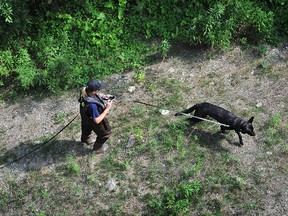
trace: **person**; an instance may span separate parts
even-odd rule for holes
[[[109,139],[111,133],[111,128],[108,121],[107,117],[106,117],[110,110],[112,105],[112,100],[109,100],[114,97],[111,95],[104,95],[100,93],[101,89],[105,88],[106,84],[98,80],[89,80],[86,85],[81,91],[79,100],[80,104],[81,126],[81,142],[85,143],[89,145],[94,143],[93,150],[97,153],[102,153],[108,150],[108,145],[104,143]],[[92,130],[97,136],[97,138],[93,137]],[[103,100],[107,100],[109,101],[105,104]]]

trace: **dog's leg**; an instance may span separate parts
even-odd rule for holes
[[[234,130],[234,128],[230,127],[228,127],[221,125],[221,133],[225,133],[227,129],[228,130]]]
[[[239,138],[240,145],[243,145],[242,135],[241,135],[240,131],[235,130],[235,131],[237,134]]]

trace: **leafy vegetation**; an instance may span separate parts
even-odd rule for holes
[[[273,43],[277,42],[288,35],[288,29],[287,0],[251,1],[217,1],[213,0],[199,1],[174,0],[164,1],[153,1],[149,0],[135,1],[122,0],[118,1],[96,1],[90,0],[84,1],[39,1],[17,0],[13,1],[3,0],[0,4],[0,85],[10,90],[23,89],[28,92],[34,89],[47,88],[52,92],[82,85],[90,78],[102,78],[106,75],[133,69],[138,70],[157,54],[165,58],[173,42],[206,45],[224,50],[229,48],[231,43],[238,41],[243,44],[252,43],[260,44],[264,42]]]

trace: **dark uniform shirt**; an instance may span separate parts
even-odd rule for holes
[[[86,112],[87,116],[93,119],[97,118],[100,114],[99,115],[98,108],[97,104],[90,104],[88,107]]]

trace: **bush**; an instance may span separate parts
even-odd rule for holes
[[[177,0],[159,1],[144,0],[140,1],[96,1],[88,0],[84,2],[64,0],[60,2],[16,0],[12,2],[5,0],[0,3],[0,50],[0,85],[6,87],[13,81],[15,88],[23,88],[28,91],[34,88],[47,88],[51,91],[56,91],[82,85],[90,78],[99,78],[112,73],[134,69],[141,70],[142,66],[149,60],[151,55],[160,54],[164,59],[167,55],[171,44],[178,41],[191,44],[204,44],[224,50],[229,48],[231,43],[236,40],[247,43],[276,43],[280,37],[287,37],[288,33],[287,0],[253,1],[218,1],[214,0],[196,1],[181,1]],[[150,41],[155,39],[159,42],[150,47]]]

